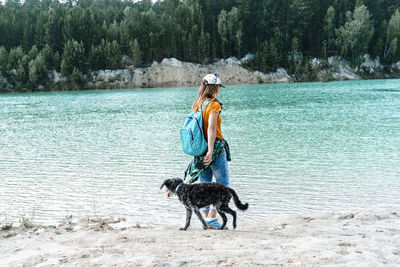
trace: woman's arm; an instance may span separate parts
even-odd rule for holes
[[[208,136],[207,140],[208,146],[208,151],[205,157],[204,156],[204,161],[203,161],[205,165],[209,165],[212,161],[212,157],[214,146],[215,141],[217,132],[216,130],[217,126],[217,120],[219,113],[220,112],[216,112],[209,115],[208,126],[207,134]]]

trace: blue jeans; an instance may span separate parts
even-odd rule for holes
[[[212,163],[209,167],[201,173],[200,178],[200,183],[208,182],[212,182],[213,175],[215,178],[216,182],[224,185],[228,187],[230,183],[228,166],[225,149],[224,149],[219,156],[216,161]],[[215,209],[214,205],[210,205],[201,209],[202,212],[207,212],[211,209]]]

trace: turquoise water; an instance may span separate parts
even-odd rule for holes
[[[125,216],[129,221],[150,224],[182,224],[186,213],[176,198],[167,199],[165,192],[158,189],[165,178],[181,177],[191,158],[183,154],[180,146],[179,131],[197,93],[197,88],[169,88],[163,89],[6,94],[0,95],[0,212],[5,210],[8,217],[17,221],[22,216],[34,216],[35,222],[48,223],[60,221],[68,214],[76,218],[105,215]],[[243,201],[251,203],[249,210],[239,214],[241,220],[264,220],[281,214],[345,210],[386,206],[399,207],[400,189],[400,80],[371,80],[322,83],[275,84],[230,86],[221,92],[223,126],[222,130],[231,147],[232,157],[230,164],[231,184]]]

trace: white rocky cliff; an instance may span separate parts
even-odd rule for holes
[[[199,79],[209,73],[219,73],[225,84],[250,84],[259,83],[292,82],[293,80],[284,69],[278,69],[276,73],[265,74],[258,71],[250,71],[240,66],[241,61],[234,58],[219,61],[209,65],[205,65],[182,62],[174,58],[163,59],[160,63],[154,61],[150,67],[142,68],[130,68],[118,70],[102,70],[93,72],[91,81],[87,84],[89,88],[98,88],[105,86],[108,88],[129,88],[152,87],[164,87],[195,86],[199,84]]]

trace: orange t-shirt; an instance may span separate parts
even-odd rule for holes
[[[208,135],[207,130],[208,132],[208,127],[209,115],[213,113],[219,113],[222,111],[221,106],[218,101],[213,101],[207,105],[202,114],[203,124],[203,130],[206,140],[207,140]],[[223,138],[222,132],[221,130],[221,126],[222,120],[220,114],[219,114],[217,120],[216,134],[216,138],[224,139]]]

